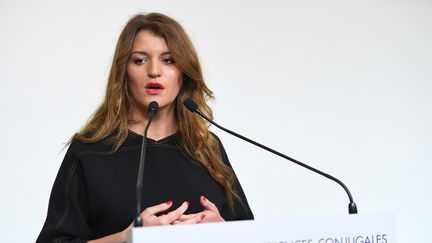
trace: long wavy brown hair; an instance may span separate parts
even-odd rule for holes
[[[232,169],[223,162],[221,158],[219,143],[215,137],[209,132],[207,123],[197,115],[189,111],[182,104],[189,96],[197,103],[202,111],[212,118],[212,111],[206,102],[210,99],[214,99],[213,93],[204,82],[201,68],[196,51],[190,39],[180,24],[172,18],[159,13],[137,14],[129,20],[122,31],[117,44],[109,76],[104,100],[82,129],[71,138],[87,143],[93,143],[101,140],[110,137],[115,152],[123,143],[128,135],[128,127],[131,109],[132,99],[128,91],[126,66],[131,54],[133,44],[136,36],[139,31],[145,30],[165,39],[166,43],[177,66],[183,74],[183,84],[177,97],[175,115],[179,125],[178,130],[179,144],[185,153],[202,164],[216,181],[225,188],[225,194],[229,207],[233,208],[234,198],[239,198],[233,187],[234,175]]]

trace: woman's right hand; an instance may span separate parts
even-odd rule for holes
[[[154,206],[146,208],[140,215],[143,222],[143,226],[169,225],[175,221],[181,216],[182,216],[187,209],[190,204],[186,201],[179,207],[175,210],[168,213],[160,216],[156,216],[157,213],[162,212],[169,209],[172,205],[172,201],[167,201],[169,202],[164,203]],[[110,235],[94,240],[88,241],[88,243],[105,243],[122,242],[126,241],[127,237],[129,231],[133,228],[134,222],[132,222],[127,228],[120,232]]]

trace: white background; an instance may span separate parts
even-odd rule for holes
[[[361,214],[387,212],[396,213],[398,242],[429,242],[432,223],[432,1],[313,1],[309,0],[285,1],[200,1],[196,0],[170,1],[98,1],[0,0],[0,109],[1,113],[0,166],[0,238],[0,242],[34,242],[45,220],[50,190],[63,157],[63,144],[81,127],[96,108],[102,98],[116,42],[122,27],[133,13],[159,11],[175,18],[185,27],[196,46],[202,62],[206,80],[218,98],[213,104],[216,120],[227,127],[338,177],[350,188]],[[257,220],[319,215],[347,215],[348,199],[343,190],[330,181],[214,129],[222,139]]]

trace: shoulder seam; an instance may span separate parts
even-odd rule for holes
[[[110,155],[114,153],[112,152],[108,152],[90,151],[82,151],[78,153],[77,152],[77,156],[92,155]],[[173,145],[161,144],[147,144],[147,147],[161,147],[169,149],[178,149],[177,147]],[[141,148],[141,145],[137,145],[135,146],[125,147],[118,150],[116,152],[128,151]]]
[[[67,182],[65,192],[67,198],[69,195],[70,186],[72,181],[73,176],[75,172],[78,162],[78,160],[75,160],[68,174]],[[61,227],[66,219],[67,218],[70,205],[69,199],[68,201],[67,199],[67,204],[65,210],[57,224],[55,229],[57,230],[55,231],[59,231]]]

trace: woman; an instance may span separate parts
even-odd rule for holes
[[[81,131],[73,137],[52,189],[46,221],[37,242],[107,242],[125,241],[128,230],[133,226],[136,204],[135,188],[143,133],[148,120],[148,104],[152,101],[159,103],[159,109],[148,131],[146,159],[143,187],[142,206],[145,210],[141,214],[144,226],[212,222],[231,220],[253,219],[253,215],[240,185],[231,167],[223,147],[218,138],[207,129],[207,124],[198,116],[190,112],[181,104],[190,96],[210,117],[212,112],[205,102],[214,96],[204,83],[198,58],[192,43],[183,29],[176,21],[162,14],[152,13],[144,15],[136,15],[127,23],[120,36],[116,49],[109,77],[104,101]]]

